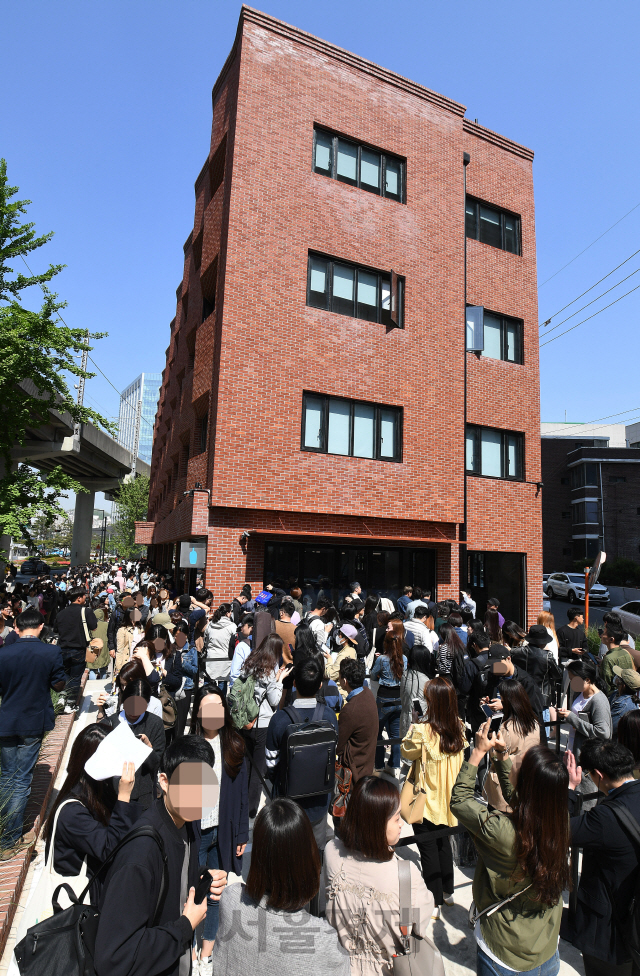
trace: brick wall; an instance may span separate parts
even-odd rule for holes
[[[531,151],[465,120],[461,105],[262,14],[243,8],[236,42],[213,92],[213,119],[210,154],[197,181],[194,227],[185,244],[185,262],[162,388],[153,457],[150,517],[156,522],[154,541],[178,540],[189,518],[181,493],[198,481],[211,490],[208,573],[226,596],[248,576],[261,580],[260,545],[252,540],[245,554],[239,546],[237,528],[265,516],[272,521],[289,513],[291,532],[311,532],[339,535],[345,513],[362,512],[391,538],[429,542],[438,523],[446,537],[448,585],[457,590],[455,528],[463,519],[464,415],[464,267],[463,152],[469,152],[468,193],[522,215],[522,257],[468,241],[468,301],[524,320],[524,366],[468,356],[468,421],[524,432],[527,483],[540,480],[535,239]],[[302,393],[306,390],[403,407],[403,460],[401,464],[300,452]],[[310,249],[379,269],[393,269],[406,278],[404,331],[306,307],[307,257]],[[468,548],[527,553],[530,583],[539,582],[541,567],[540,501],[534,485],[468,478]],[[407,204],[379,197],[311,172],[314,122],[407,159]],[[215,312],[200,324],[203,295],[210,293],[215,269]],[[208,413],[207,444],[200,452],[198,433],[203,414]],[[226,510],[235,526],[223,525]]]

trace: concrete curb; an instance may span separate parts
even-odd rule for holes
[[[32,829],[39,835],[44,821],[54,785],[77,713],[57,716],[54,728],[46,737],[43,743],[38,761],[34,770],[30,797],[27,805],[25,819],[28,829]],[[9,936],[16,908],[20,899],[35,846],[6,862],[0,862],[0,959]],[[88,671],[84,672],[81,684],[82,693],[88,677]]]

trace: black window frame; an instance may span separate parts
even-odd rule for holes
[[[465,208],[465,235],[469,238],[518,256],[522,256],[521,215],[474,197],[467,196]],[[500,218],[501,243],[499,246],[487,241],[482,240],[480,236],[480,206],[493,210]],[[516,222],[515,232],[516,236],[516,251],[505,246],[506,233],[505,222],[506,217],[514,218]],[[470,222],[467,209],[471,204],[474,208],[474,232],[470,234]]]
[[[572,523],[582,525],[600,525],[600,504],[598,500],[590,499],[581,499],[572,506]],[[596,519],[587,518],[587,506],[595,506]]]
[[[489,427],[483,425],[467,424],[465,431],[465,470],[467,475],[496,480],[504,480],[512,482],[525,482],[525,441],[523,432]],[[481,465],[481,453],[478,442],[482,431],[491,431],[501,435],[501,475],[482,474],[481,470],[475,470],[467,467],[467,435],[471,430],[474,434],[475,439],[474,452],[474,457],[479,459]],[[517,462],[519,469],[519,474],[514,477],[504,473],[508,467],[508,437],[517,437]]]
[[[308,250],[306,306],[355,318],[361,321],[369,321],[375,324],[382,324],[389,328],[397,328],[404,329],[404,311],[405,277],[397,274],[393,271],[384,271],[338,258],[315,251]],[[333,281],[335,265],[340,265],[353,269],[355,274],[354,287],[353,314],[333,307]],[[358,272],[377,276],[377,293],[376,320],[358,316],[358,305],[357,278]],[[327,300],[326,307],[311,302],[311,265],[312,259],[327,261]],[[391,306],[394,298],[393,291],[394,279],[396,283],[397,323],[391,321],[391,307],[388,313],[382,309],[382,279],[389,282]]]
[[[595,488],[599,488],[598,464],[594,462],[583,462],[571,468],[571,485],[572,491],[579,490],[586,487]],[[589,480],[588,474],[591,473],[593,480]]]
[[[301,436],[300,445],[301,452],[330,455],[334,457],[346,457],[364,461],[379,461],[391,463],[403,463],[403,408],[393,405],[382,404],[319,393],[311,390],[304,390],[302,399]],[[350,405],[349,434],[349,454],[334,454],[328,450],[329,410],[330,401],[339,401]],[[370,458],[353,455],[354,441],[354,407],[357,405],[365,406],[374,408],[374,456]],[[307,397],[323,401],[321,435],[322,445],[318,448],[310,447],[305,445],[305,436]],[[395,439],[395,453],[393,457],[381,456],[380,430],[381,426],[380,414],[382,410],[389,410],[394,412],[396,416]]]
[[[486,327],[486,318],[488,315],[500,320],[500,333],[501,353],[499,361],[505,362],[515,365],[524,365],[524,324],[523,320],[494,311],[486,307],[484,311],[485,329]],[[516,358],[512,360],[506,358],[506,350],[508,346],[507,333],[507,329],[509,325],[516,326],[517,335],[516,344]],[[481,358],[492,359],[495,357],[486,356],[483,349],[480,354]]]
[[[387,199],[393,200],[402,204],[406,204],[406,158],[399,156],[364,142],[360,142],[319,125],[314,125],[312,153],[312,172],[358,188]],[[338,140],[356,148],[356,180],[351,180],[337,175]],[[361,181],[362,150],[380,155],[380,181],[378,190]],[[332,142],[330,153],[330,172],[324,169],[316,167],[316,149],[318,132],[330,138]],[[387,160],[399,164],[399,195],[386,192],[386,176]]]

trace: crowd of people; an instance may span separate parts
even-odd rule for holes
[[[456,903],[452,834],[464,827],[477,849],[471,918],[477,947],[477,973],[504,976],[516,972],[552,976],[559,971],[558,942],[563,914],[563,893],[570,887],[569,850],[580,846],[583,854],[576,909],[562,931],[582,953],[587,976],[607,971],[626,976],[636,969],[629,905],[633,905],[640,850],[623,817],[640,818],[640,652],[614,612],[605,613],[599,650],[589,643],[580,608],[569,607],[567,624],[556,628],[552,614],[543,612],[528,630],[502,615],[497,597],[480,609],[470,592],[435,603],[428,591],[409,585],[397,600],[368,593],[355,581],[340,601],[328,590],[272,583],[255,595],[247,584],[230,603],[217,604],[201,578],[193,594],[178,594],[170,577],[140,563],[85,568],[23,587],[8,576],[0,588],[4,628],[0,636],[0,861],[35,844],[33,832],[22,834],[25,809],[42,738],[54,725],[54,701],[68,713],[77,708],[82,675],[103,679],[94,722],[83,727],[72,744],[66,778],[44,825],[47,862],[79,892],[95,873],[88,897],[100,909],[96,946],[97,976],[177,976],[269,972],[390,976],[408,944],[402,890],[410,894],[412,938],[425,945],[441,915]],[[96,781],[85,768],[106,738],[124,723],[149,750],[140,765],[125,761],[120,776]],[[404,822],[411,825],[420,865],[397,854]],[[105,872],[98,869],[120,842],[130,835]],[[230,874],[240,876],[251,845],[245,883],[228,883]],[[140,825],[153,827],[158,837],[135,834]]]

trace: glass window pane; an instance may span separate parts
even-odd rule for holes
[[[380,409],[380,457],[385,458],[392,458],[396,456],[396,439],[397,417],[397,411],[388,409]]]
[[[361,187],[376,192],[380,191],[381,158],[379,154],[363,148],[361,151],[361,164],[360,171]]]
[[[518,438],[509,434],[507,437],[507,469],[506,476],[512,478],[520,478],[519,463]]]
[[[322,449],[322,434],[323,402],[322,398],[306,396],[305,399],[305,415],[304,446],[308,448],[317,449]]]
[[[596,523],[599,521],[598,512],[598,502],[591,501],[585,503],[585,521],[589,523]]]
[[[391,283],[390,278],[381,277],[381,320],[383,324],[392,325],[391,318]]]
[[[479,210],[480,219],[479,222],[479,238],[481,242],[500,248],[501,246],[501,220],[499,212],[488,207],[480,205]]]
[[[481,430],[481,474],[486,476],[501,477],[502,473],[501,455],[502,453],[502,436],[499,431],[485,430]]]
[[[333,286],[332,311],[354,316],[354,294],[355,272],[353,268],[335,264],[333,271]]]
[[[472,201],[467,201],[465,212],[465,228],[466,236],[476,239],[477,237],[477,219],[476,215],[477,207],[476,203]]]
[[[331,175],[331,162],[333,138],[327,133],[316,131],[316,140],[314,166],[315,170],[325,173],[327,175]]]
[[[350,421],[351,407],[348,402],[332,399],[329,402],[328,452],[333,454],[348,455],[350,444]]]
[[[501,359],[501,321],[498,317],[485,313],[484,320],[484,348],[482,355],[490,358]]]
[[[518,253],[518,239],[517,228],[518,222],[517,218],[508,214],[504,214],[504,249],[513,253]]]
[[[314,307],[328,309],[328,260],[312,257],[309,257],[310,275],[309,304]]]
[[[466,467],[467,471],[476,471],[479,467],[476,456],[476,441],[475,432],[472,430],[467,430],[466,435]]]
[[[358,271],[358,283],[357,300],[358,304],[357,317],[371,321],[377,321],[377,312],[378,276],[364,271]]]
[[[337,178],[341,181],[353,184],[357,184],[357,146],[342,140],[338,140],[337,171]]]
[[[506,360],[510,362],[519,362],[519,328],[517,323],[506,322]]]
[[[353,455],[357,457],[370,458],[374,458],[374,415],[375,409],[373,406],[358,403],[354,404]]]
[[[401,181],[401,162],[387,158],[385,165],[385,195],[399,199],[400,195]]]

